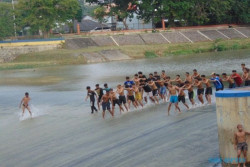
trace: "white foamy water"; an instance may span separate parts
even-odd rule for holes
[[[35,106],[31,104],[30,107],[31,112],[32,114],[32,118],[31,116],[27,109],[26,108],[24,114],[21,113],[23,112],[21,108],[18,113],[19,121],[24,121],[28,119],[32,119],[43,116],[44,115],[48,114],[49,106],[43,106],[35,107]]]

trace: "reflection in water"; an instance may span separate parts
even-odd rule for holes
[[[250,61],[249,50],[185,56],[171,56],[164,58],[148,59],[85,65],[52,67],[37,69],[2,71],[0,73],[0,123],[1,135],[0,142],[5,144],[0,145],[0,158],[1,166],[82,166],[160,166],[189,166],[196,167],[214,165],[209,163],[209,158],[218,157],[217,129],[215,111],[215,106],[206,106],[190,110],[178,115],[172,111],[172,117],[166,117],[166,104],[148,106],[142,111],[135,111],[120,116],[117,110],[115,119],[102,120],[101,113],[90,115],[90,104],[83,101],[86,95],[85,87],[89,85],[93,87],[97,83],[109,83],[110,87],[115,87],[119,83],[123,83],[126,75],[132,76],[135,72],[142,71],[147,74],[156,71],[166,70],[168,74],[173,77],[179,73],[183,78],[186,71],[191,72],[195,67],[202,74],[208,75],[212,72],[220,73],[224,72],[231,73],[231,69],[241,70],[239,65],[243,62],[249,65]],[[19,112],[18,105],[26,90],[30,93],[33,111],[39,116],[35,118],[19,122]]]

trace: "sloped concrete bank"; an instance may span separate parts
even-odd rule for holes
[[[113,46],[136,45],[156,44],[185,43],[191,43],[200,42],[213,41],[219,39],[225,39],[223,40],[232,39],[242,39],[250,37],[250,27],[236,27],[238,28],[216,29],[212,29],[190,30],[186,30],[170,32],[148,33],[136,34],[124,35],[102,36],[94,37],[90,37],[82,38],[84,37],[74,38],[70,38],[65,40],[65,47],[68,49],[78,49],[90,47],[105,46]]]
[[[104,62],[115,61],[128,60],[133,59],[127,55],[123,53],[118,50],[103,50],[103,51],[92,53],[82,53],[75,56],[83,56],[85,59],[87,64],[88,63],[99,63]]]

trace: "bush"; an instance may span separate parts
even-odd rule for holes
[[[155,53],[150,51],[146,51],[145,53],[145,57],[148,58],[153,58],[158,57]]]

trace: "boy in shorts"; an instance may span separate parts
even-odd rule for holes
[[[101,102],[102,104],[103,112],[102,117],[103,115],[103,119],[105,119],[105,111],[108,110],[112,116],[113,117],[114,117],[114,113],[111,111],[110,106],[110,95],[109,91],[106,91],[106,94],[102,96]]]
[[[173,84],[168,84],[168,88],[170,97],[170,102],[168,108],[168,116],[170,115],[170,111],[172,104],[175,104],[176,109],[180,111],[178,112],[181,113],[181,111],[178,105],[178,99],[177,92],[178,88],[177,87],[172,85]]]
[[[29,94],[28,92],[25,93],[25,97],[23,97],[22,101],[21,99],[20,107],[19,107],[20,109],[22,105],[22,118],[24,115],[25,109],[27,109],[30,114],[31,118],[32,116],[32,115],[29,105],[29,101],[31,100],[29,96]]]
[[[235,141],[234,146],[235,149],[237,149],[238,166],[239,167],[240,167],[240,163],[239,159],[241,155],[242,151],[245,159],[244,160],[243,167],[246,167],[245,163],[247,162],[247,156],[248,146],[246,142],[246,135],[250,135],[250,132],[247,132],[243,130],[243,126],[240,124],[238,124],[237,127],[238,131],[234,134]]]
[[[120,110],[120,115],[122,110],[124,113],[124,110],[119,100],[116,95],[116,94],[111,87],[110,92],[110,97],[112,105],[112,110],[113,114],[115,111],[115,105],[117,104],[119,106]]]

